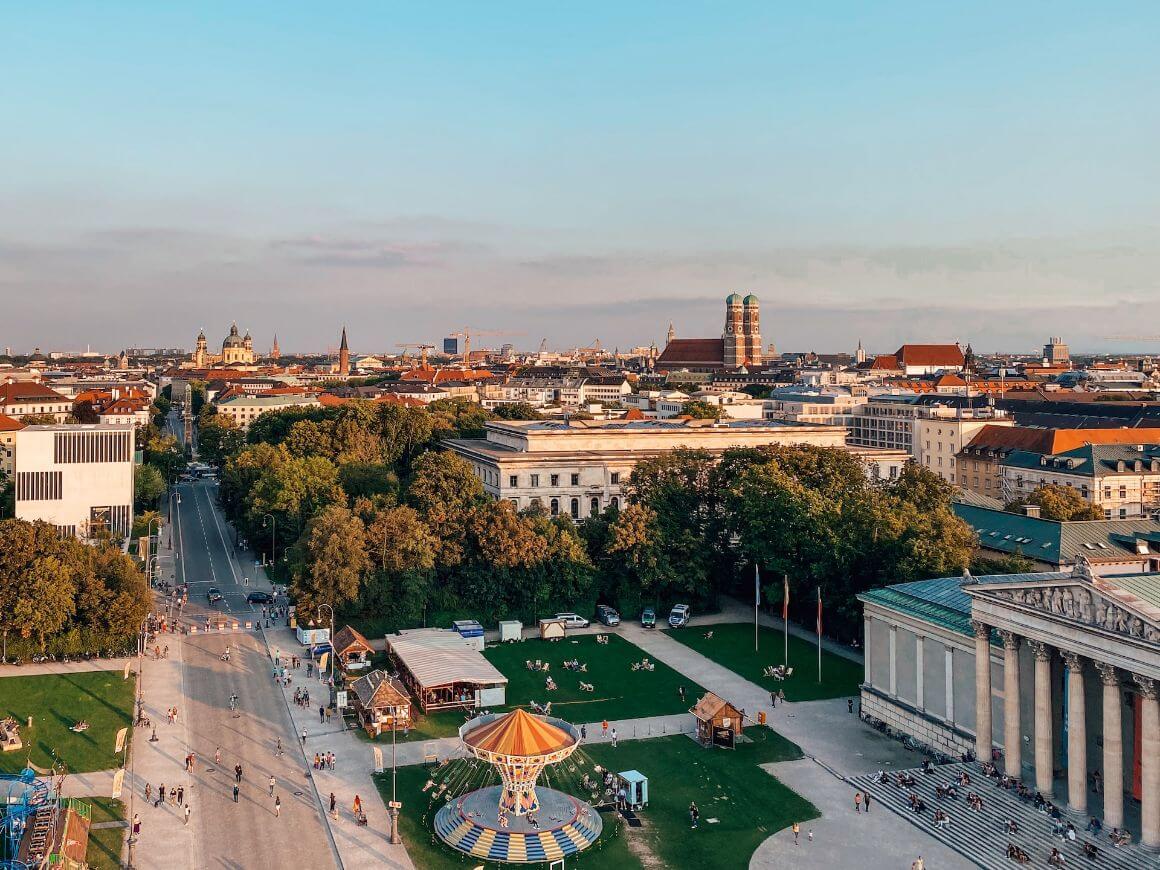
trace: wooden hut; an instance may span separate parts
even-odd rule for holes
[[[360,723],[372,738],[390,730],[408,727],[412,724],[411,711],[411,700],[404,687],[381,670],[373,670],[354,681],[350,686],[354,694],[356,712]]]
[[[736,736],[743,732],[744,711],[737,708],[712,692],[707,692],[690,711],[697,721],[698,738],[702,744],[707,746],[714,745],[733,747]]]
[[[370,657],[374,651],[369,641],[359,632],[348,625],[339,630],[334,637],[332,644],[333,650],[343,668],[349,670],[359,670],[370,665]]]

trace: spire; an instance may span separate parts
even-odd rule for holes
[[[345,325],[342,330],[340,346],[340,350],[347,350],[348,346],[346,330]]]

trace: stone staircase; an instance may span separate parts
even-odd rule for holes
[[[1077,840],[1073,843],[1052,835],[1053,821],[1031,803],[1022,803],[1015,792],[1006,790],[984,775],[979,763],[936,765],[933,774],[924,774],[920,768],[908,771],[916,781],[910,789],[876,782],[873,774],[848,779],[857,790],[871,793],[873,809],[889,809],[986,870],[1011,870],[1022,867],[1045,868],[1052,847],[1058,848],[1065,858],[1067,868],[1091,868],[1095,870],[1160,870],[1160,856],[1135,844],[1114,849],[1106,829],[1097,837],[1082,830],[1086,822],[1064,817],[1077,826]],[[956,783],[963,768],[970,774],[971,786],[958,786],[958,798],[937,798],[935,786]],[[1029,865],[1021,865],[1005,856],[1008,842],[1024,849],[1032,857]],[[950,825],[941,829],[934,826],[933,813],[937,807],[950,816]],[[966,794],[972,790],[983,799],[983,809],[977,813],[967,805]],[[921,816],[909,808],[910,793],[917,794],[927,805]],[[1081,849],[1083,842],[1091,842],[1100,850],[1096,859],[1087,859]],[[1007,819],[1015,819],[1020,833],[1011,836],[1006,829]],[[898,771],[888,771],[892,779]]]

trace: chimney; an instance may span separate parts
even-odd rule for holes
[[[1035,518],[1041,518],[1041,506],[1034,504],[1027,504],[1023,505],[1024,516]]]

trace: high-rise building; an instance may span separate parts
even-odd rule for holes
[[[1043,349],[1043,359],[1045,364],[1049,366],[1066,366],[1070,364],[1069,346],[1063,342],[1061,337],[1056,336],[1049,338]]]
[[[134,478],[134,426],[88,424],[84,425],[31,425],[16,433],[14,457],[15,513],[17,518],[30,521],[41,520],[56,526],[62,533],[89,539],[103,533],[123,538],[130,533],[133,515]]]

